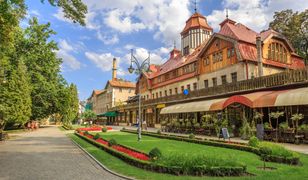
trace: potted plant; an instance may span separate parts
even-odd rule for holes
[[[278,131],[279,121],[278,121],[280,117],[283,117],[284,116],[284,112],[276,111],[278,112],[272,112],[269,114],[271,119],[276,119],[276,131],[275,129],[276,133],[274,134],[276,134],[275,139],[276,142],[278,142]]]
[[[248,139],[252,136],[252,130],[248,122],[247,123],[247,119],[244,115],[243,119],[242,126],[240,130],[241,139],[249,140]]]

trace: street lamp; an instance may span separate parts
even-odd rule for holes
[[[133,73],[135,70],[135,72],[140,78],[140,75],[144,72],[149,72],[150,70],[150,53],[148,53],[148,58],[147,58],[140,63],[139,62],[135,56],[133,54],[133,49],[131,49],[131,63],[129,68],[128,69],[129,73]],[[139,87],[138,93],[139,103],[138,120],[139,118],[138,127],[138,141],[142,140],[141,139],[141,122],[142,124],[141,115],[141,83],[139,79]],[[135,64],[136,68],[136,70],[133,66],[133,62]]]

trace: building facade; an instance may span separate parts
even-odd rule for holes
[[[141,86],[141,94],[143,103],[142,114],[142,119],[147,121],[148,126],[155,126],[159,127],[161,120],[161,110],[168,106],[182,101],[179,97],[193,101],[197,101],[207,96],[219,94],[219,91],[227,93],[221,95],[225,96],[229,94],[221,87],[230,87],[239,89],[238,84],[250,83],[253,89],[256,85],[251,83],[277,74],[277,78],[282,73],[292,71],[301,70],[305,68],[304,61],[295,52],[292,46],[287,39],[280,34],[270,29],[259,33],[252,30],[246,26],[227,18],[220,24],[220,30],[215,33],[201,14],[196,12],[186,21],[186,24],[181,34],[181,51],[175,48],[170,53],[169,59],[163,65],[150,65],[150,72],[143,73],[139,78],[136,86]],[[134,124],[138,113],[137,103],[121,107],[124,112],[124,117],[117,117],[122,122],[128,122]],[[189,95],[183,96],[184,89]],[[139,94],[137,87],[136,94]]]

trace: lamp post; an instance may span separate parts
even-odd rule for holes
[[[131,63],[129,68],[128,69],[129,73],[133,73],[134,71],[140,78],[140,75],[144,72],[149,72],[150,64],[150,53],[148,53],[148,58],[144,59],[140,64],[139,62],[136,57],[135,57],[133,53],[133,49],[131,49]],[[141,139],[141,125],[142,121],[141,114],[141,83],[139,78],[138,94],[139,102],[138,119],[139,119],[138,126],[138,141],[142,140]],[[134,63],[136,67],[136,70],[133,66]]]

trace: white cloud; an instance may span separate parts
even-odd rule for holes
[[[307,0],[298,0],[295,2],[288,0],[267,0],[269,1],[261,0],[225,0],[222,2],[223,10],[214,10],[207,18],[210,24],[216,31],[219,30],[219,25],[225,18],[225,8],[229,8],[229,18],[246,25],[247,26],[256,31],[260,31],[268,28],[268,24],[273,18],[274,12],[280,11],[286,9],[291,9],[295,11],[303,11],[307,6]]]
[[[150,58],[151,64],[160,64],[164,63],[167,59],[168,58],[169,50],[166,48],[160,47],[162,48],[155,49],[151,51],[148,50],[144,48],[140,47],[136,47],[132,45],[130,45],[134,47],[134,55],[139,62],[141,63],[141,62],[149,57],[149,52],[150,54]],[[131,54],[129,53],[127,53],[123,58],[127,64],[130,64]],[[126,46],[128,46],[127,44]]]
[[[85,52],[85,56],[91,61],[100,69],[104,72],[109,71],[111,71],[112,67],[112,63],[114,56],[110,53],[103,53],[99,54],[94,52]],[[120,59],[119,57],[115,57],[117,58],[118,67],[120,64]]]
[[[85,0],[85,2],[88,6],[90,12],[95,12],[96,18],[102,20],[106,26],[118,32],[122,33],[126,33],[137,32],[142,30],[146,30],[155,31],[153,36],[156,40],[164,43],[170,45],[176,40],[179,46],[180,32],[184,28],[185,22],[191,14],[189,10],[190,0],[136,0],[132,1],[120,0],[115,0],[111,1],[107,0]]]
[[[128,33],[134,31],[138,31],[146,28],[144,24],[139,22],[133,22],[131,17],[128,15],[124,15],[126,14],[122,12],[118,9],[116,9],[111,11],[110,11],[106,17],[105,16],[104,22],[106,25],[120,32],[124,33]]]
[[[59,50],[57,52],[57,56],[63,60],[63,63],[61,67],[64,70],[68,69],[71,70],[77,70],[81,68],[81,64],[71,53],[75,51],[76,49],[65,40],[60,40],[59,43]]]
[[[115,44],[119,42],[119,39],[117,35],[115,34],[114,34],[110,36],[104,35],[100,32],[97,32],[97,38],[102,41],[105,45],[110,45]]]

